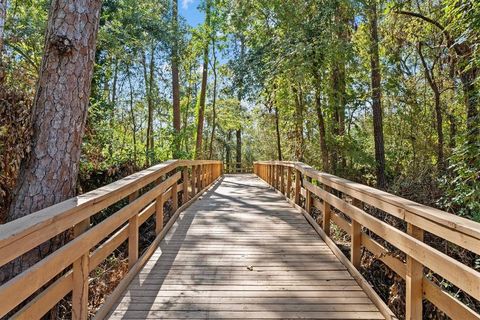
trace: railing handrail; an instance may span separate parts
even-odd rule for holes
[[[360,267],[362,247],[368,251],[406,281],[406,319],[422,319],[422,298],[428,300],[453,319],[473,319],[480,320],[479,314],[437,285],[433,279],[436,274],[457,287],[478,302],[480,298],[480,272],[434,247],[424,242],[424,231],[455,244],[476,254],[480,254],[480,223],[473,221],[396,196],[383,191],[318,171],[301,162],[259,161],[254,163],[255,173],[269,184],[283,193],[290,202],[300,210],[325,241],[332,244],[334,253],[345,258],[343,253],[335,246],[330,238],[331,222],[350,235],[350,264],[354,271]],[[406,230],[394,226],[366,211],[363,204],[379,209],[406,222]],[[406,262],[396,257],[383,242],[388,243],[405,254]],[[320,212],[321,227],[311,215],[314,207]],[[429,274],[424,274],[424,266],[430,270]],[[293,188],[294,200],[290,200]],[[341,193],[331,192],[335,189]]]
[[[390,193],[359,183],[317,170],[312,167],[301,162],[285,161],[257,161],[253,164],[282,165],[289,166],[312,178],[317,179],[329,186],[340,191],[339,186],[354,191],[359,192],[367,196],[397,207],[398,212],[393,212],[391,208],[386,208],[386,212],[406,221],[405,213],[409,212],[429,220],[443,226],[480,240],[480,223],[455,215],[451,213],[412,201]],[[480,247],[468,249],[480,254]],[[369,203],[368,199],[359,199],[378,208],[375,204]],[[347,190],[345,193],[349,194]]]
[[[156,220],[154,245],[158,243],[168,228],[163,231],[163,207],[166,201],[171,199],[175,219],[178,215],[179,193],[183,191],[182,209],[189,205],[205,188],[222,175],[223,166],[221,161],[207,160],[170,160],[139,172],[105,186],[0,226],[0,267],[1,267],[67,230],[74,228],[74,239],[70,241],[46,257],[0,286],[0,317],[5,315],[65,270],[65,274],[52,283],[15,314],[27,318],[35,316],[40,317],[69,292],[73,290],[73,319],[86,319],[88,300],[88,273],[104,260],[115,249],[128,239],[128,258],[130,273],[140,266],[137,261],[145,262],[148,255],[154,252],[153,243],[139,259],[139,226],[155,213]],[[127,198],[129,203],[100,222],[90,228],[90,218],[104,209]],[[141,188],[152,187],[140,195]],[[172,218],[166,226],[170,226],[176,220]]]
[[[210,160],[169,160],[140,171],[102,187],[96,189],[81,195],[76,196],[54,205],[7,223],[0,225],[0,265],[4,264],[6,260],[11,261],[10,255],[4,252],[4,248],[15,242],[24,240],[40,230],[43,232],[35,235],[35,239],[39,240],[38,236],[45,241],[62,232],[70,228],[78,222],[82,221],[98,212],[97,207],[100,203],[101,207],[106,207],[129,195],[134,185],[137,190],[153,182],[167,172],[179,167],[185,166],[206,164],[221,163],[220,161]],[[16,252],[16,257],[36,246],[23,246],[20,252]],[[70,223],[61,225],[60,221],[68,216]],[[55,223],[53,234],[44,229],[49,227],[53,229],[52,223]],[[83,210],[82,214],[76,215],[80,210]],[[89,210],[85,210],[88,206],[93,207]],[[44,241],[39,241],[37,245]]]

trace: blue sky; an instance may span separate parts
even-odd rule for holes
[[[198,10],[198,6],[199,6],[201,0],[180,0],[179,3],[179,14],[186,19],[187,23],[192,26],[194,27],[198,25],[199,24],[203,23],[204,19],[204,14],[203,12]]]

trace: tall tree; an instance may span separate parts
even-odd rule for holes
[[[204,120],[205,106],[207,85],[208,73],[209,50],[210,40],[209,42],[210,34],[210,9],[211,5],[210,0],[206,0],[205,14],[206,14],[205,28],[206,28],[204,43],[203,61],[202,74],[202,79],[200,95],[198,103],[197,129],[196,138],[196,144],[194,158],[199,159],[203,156],[202,148],[203,136]]]
[[[369,24],[370,38],[370,54],[371,76],[371,92],[373,115],[374,138],[375,148],[376,171],[377,181],[377,187],[384,190],[386,186],[385,165],[384,138],[383,131],[383,114],[381,100],[381,78],[379,54],[379,41],[378,30],[377,7],[376,0],[370,0],[367,6]]]
[[[13,202],[9,212],[8,220],[18,219],[44,208],[65,200],[75,195],[81,148],[88,108],[95,55],[101,0],[54,0],[51,4],[46,32],[44,54],[40,70],[33,110],[33,135],[30,155],[22,163]],[[40,250],[24,257],[14,263],[11,275],[27,268],[39,259]]]
[[[173,141],[174,139],[173,147],[174,145],[173,155],[174,159],[179,157],[180,145],[181,118],[180,101],[179,69],[178,36],[179,38],[178,15],[178,0],[172,0],[172,19],[173,39],[171,59],[172,67],[172,84],[173,106],[173,122],[174,134]]]

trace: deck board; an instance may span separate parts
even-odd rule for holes
[[[110,319],[284,319],[292,318],[323,319],[385,319],[377,308],[301,214],[292,208],[282,197],[253,175],[226,175],[223,179],[183,212],[151,258],[136,276],[109,315]]]

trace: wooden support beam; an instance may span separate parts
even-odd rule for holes
[[[292,169],[291,167],[287,167],[287,180],[286,193],[286,197],[290,199],[291,195],[292,177]]]
[[[407,320],[422,319],[423,315],[423,270],[424,268],[422,264],[408,255],[407,254],[406,273],[406,308],[405,319]],[[423,241],[424,231],[420,228],[408,223],[407,226],[407,233],[418,240]]]
[[[313,204],[312,198],[312,194],[307,188],[306,190],[306,194],[305,207],[305,211],[309,214],[311,214],[312,202]],[[306,179],[307,181],[311,183],[312,182],[312,178],[307,176]]]
[[[331,218],[331,209],[330,204],[325,200],[327,199],[323,199],[323,211],[322,209],[323,215],[322,228],[327,236],[330,236]],[[330,191],[330,188],[326,186],[324,186],[325,191],[328,192]]]
[[[361,262],[361,246],[362,228],[361,224],[356,221],[352,218],[351,229],[351,262],[355,267],[355,268],[359,269]],[[353,205],[362,209],[362,202],[357,199],[353,199],[352,203]]]
[[[189,168],[185,167],[182,172],[183,188],[183,195],[182,204],[184,204],[188,202],[189,198],[189,194],[188,190],[189,186],[188,180],[189,181],[188,173],[188,169]]]
[[[160,234],[160,233],[163,229],[164,211],[164,207],[162,195],[161,195],[156,198],[155,203],[155,211],[156,221],[156,225],[155,229],[156,235]]]
[[[89,280],[88,282],[89,272],[89,252],[87,252],[74,262],[72,267],[73,273],[72,296],[72,319],[77,320],[86,320],[88,316],[88,288]],[[90,225],[90,218],[88,218],[74,226],[74,236],[75,238],[79,236],[89,229]]]
[[[295,189],[294,198],[295,204],[300,205],[301,184],[301,174],[299,170],[295,170]]]
[[[172,187],[172,213],[176,212],[176,211],[178,208],[178,185],[176,182]]]
[[[284,178],[285,174],[284,167],[282,166],[280,166],[280,190],[282,194],[285,194],[285,176]]]
[[[135,215],[129,219],[128,228],[128,259],[129,269],[133,269],[132,268],[138,259],[138,255],[139,249],[138,250],[139,238],[139,223],[138,214]]]

